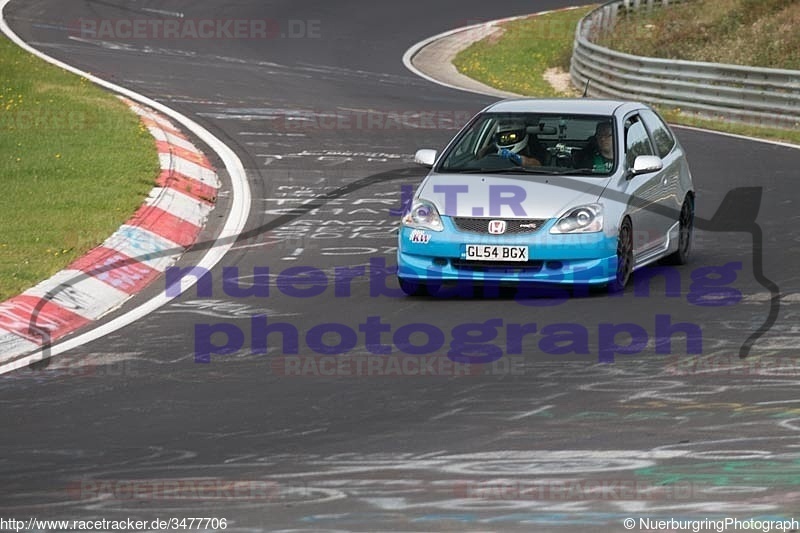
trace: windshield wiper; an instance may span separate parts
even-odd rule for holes
[[[600,174],[596,173],[593,169],[589,168],[581,168],[577,169],[565,169],[562,171],[554,172],[554,174],[561,175],[581,175],[602,176],[606,176],[609,174]]]
[[[442,169],[442,172],[465,173],[475,173],[493,174],[514,173],[537,174],[544,174],[548,175],[561,174],[561,172],[553,171],[537,167],[524,167],[514,166],[512,167],[488,169],[490,168],[481,168],[475,169],[471,168],[453,169]]]
[[[499,169],[496,173],[524,173],[531,174],[554,175],[562,175],[564,172],[557,170],[553,170],[541,167],[512,167],[510,168]]]
[[[444,168],[439,171],[445,173],[488,173],[493,172],[493,170],[481,168]]]

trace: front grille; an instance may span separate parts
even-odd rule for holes
[[[547,220],[539,219],[505,219],[506,225],[506,230],[502,235],[533,233],[539,230]],[[484,218],[454,217],[453,220],[455,225],[459,230],[467,232],[483,234],[489,234],[488,228],[490,220],[498,220],[500,219]]]
[[[496,272],[500,271],[513,272],[537,272],[541,270],[543,266],[543,261],[537,260],[524,262],[504,261],[480,261],[460,259],[452,259],[451,262],[452,267],[461,270],[467,270],[479,272]]]

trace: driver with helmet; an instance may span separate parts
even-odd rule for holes
[[[541,166],[546,154],[543,149],[537,150],[537,147],[541,148],[535,137],[531,138],[531,135],[527,131],[525,123],[521,121],[512,121],[508,121],[500,122],[495,133],[495,142],[498,150],[497,155],[504,159],[507,159],[513,163],[520,166]]]

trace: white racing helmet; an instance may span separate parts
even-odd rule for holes
[[[501,121],[498,126],[495,135],[495,140],[498,150],[507,149],[514,153],[518,153],[526,147],[528,143],[528,135],[526,125],[521,121]]]

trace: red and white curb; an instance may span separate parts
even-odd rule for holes
[[[214,168],[206,157],[168,120],[154,111],[130,100],[122,98],[142,121],[156,140],[161,170],[154,189],[134,215],[103,243],[55,275],[23,293],[0,304],[0,364],[36,351],[115,310],[131,297],[157,278],[195,242],[213,208],[220,182]]]

